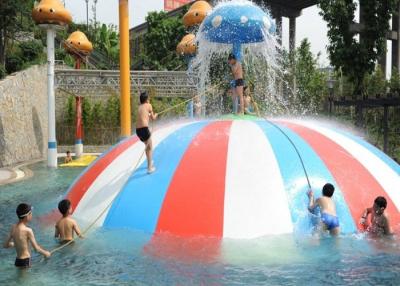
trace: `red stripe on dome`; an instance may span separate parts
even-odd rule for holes
[[[223,237],[223,223],[226,167],[228,150],[229,136],[232,121],[222,121],[209,124],[194,138],[184,155],[174,175],[163,203],[156,229],[156,234],[166,230],[181,236],[196,236]]]
[[[133,136],[119,144],[103,156],[98,159],[77,181],[72,187],[68,193],[67,197],[71,202],[73,209],[75,210],[80,201],[86,192],[97,178],[110,164],[113,161],[121,154],[138,141],[138,136]]]
[[[391,226],[397,226],[400,222],[400,216],[393,202],[383,188],[370,172],[355,158],[347,151],[342,147],[327,137],[315,131],[303,126],[291,122],[279,121],[279,123],[286,126],[291,129],[299,135],[310,145],[323,161],[328,168],[342,192],[349,208],[356,225],[361,229],[358,222],[364,211],[367,207],[372,207],[374,201],[377,196],[383,196],[387,199],[388,205],[386,210],[389,214],[391,219]]]

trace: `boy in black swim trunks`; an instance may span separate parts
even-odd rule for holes
[[[236,58],[234,54],[230,54],[228,58],[228,64],[230,65],[231,69],[235,82],[235,87],[236,95],[239,96],[240,105],[240,109],[239,114],[242,115],[244,114],[244,104],[243,89],[244,85],[243,74],[243,69],[241,64]]]
[[[145,143],[146,148],[145,150],[147,159],[148,171],[149,174],[154,172],[155,170],[152,159],[152,144],[151,133],[149,129],[149,121],[157,118],[158,114],[153,113],[152,104],[151,106],[147,92],[142,92],[140,95],[140,104],[138,109],[138,113],[136,125],[136,133],[140,140]]]
[[[27,204],[23,203],[17,206],[16,212],[19,219],[19,221],[17,224],[13,225],[11,229],[7,239],[4,244],[4,248],[10,248],[14,246],[16,250],[17,256],[15,262],[15,267],[26,268],[31,266],[31,257],[29,243],[31,244],[36,251],[40,253],[47,258],[51,256],[51,253],[43,249],[36,241],[32,229],[27,226],[32,218],[32,207]]]

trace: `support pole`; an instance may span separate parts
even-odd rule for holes
[[[392,69],[396,68],[400,73],[400,30],[400,16],[399,18],[400,12],[400,3],[397,8],[397,10],[399,14],[397,15],[393,15],[392,22],[392,30],[397,32],[397,40],[393,40],[392,43]]]
[[[389,131],[388,120],[388,109],[389,107],[385,105],[384,108],[384,152],[387,153],[388,151],[388,135]]]
[[[82,112],[82,97],[78,96],[75,97],[76,103],[76,121],[75,119],[76,124],[75,143],[75,156],[78,158],[82,156],[83,152],[83,139]],[[75,63],[75,69],[80,69],[81,64],[81,60],[79,56],[76,56]]]
[[[295,17],[291,17],[289,20],[289,50],[290,52],[294,52],[295,51],[296,43],[296,19]]]
[[[79,96],[75,96],[76,102],[76,127],[75,146],[75,156],[78,158],[82,156],[83,152],[83,140],[82,115],[82,100],[83,98]]]
[[[55,54],[54,46],[56,31],[52,28],[48,26],[47,33],[47,52],[48,70],[47,77],[48,107],[48,158],[47,163],[48,167],[57,167],[57,145],[56,141],[55,118],[55,104],[54,81],[54,76]]]
[[[290,17],[289,22],[289,50],[293,58],[293,62],[291,63],[293,70],[293,87],[292,85],[293,91],[293,93],[296,97],[297,89],[297,82],[295,72],[295,55],[294,55],[296,47],[296,17]]]
[[[119,18],[120,40],[120,88],[121,96],[120,94],[121,114],[121,140],[125,139],[131,135],[131,119],[130,96],[130,71],[129,36],[129,10],[128,0],[119,0]]]

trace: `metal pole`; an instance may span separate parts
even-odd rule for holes
[[[47,75],[48,83],[47,89],[48,95],[48,167],[57,167],[57,145],[56,141],[55,118],[55,105],[54,82],[54,70],[55,60],[54,49],[55,37],[56,33],[54,29],[49,27],[47,30],[47,49],[48,71]]]
[[[131,120],[130,97],[130,71],[129,36],[129,4],[128,0],[119,0],[119,19],[120,41],[120,90],[121,94],[120,98],[121,106],[121,139],[128,138],[131,134]]]
[[[87,24],[87,32],[89,32],[89,14],[88,10],[89,4],[89,0],[85,0],[86,2],[86,10]]]
[[[82,156],[83,152],[83,134],[82,129],[83,131],[82,124],[82,97],[78,96],[75,97],[76,101],[76,123],[75,144],[75,156],[78,158]],[[81,60],[79,56],[76,57],[75,69],[80,69]]]

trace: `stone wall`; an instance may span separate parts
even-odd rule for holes
[[[0,167],[9,166],[18,163],[31,160],[43,158],[47,156],[47,132],[48,128],[47,117],[47,80],[46,78],[47,70],[45,65],[41,66],[35,66],[23,71],[7,77],[0,82]]]

